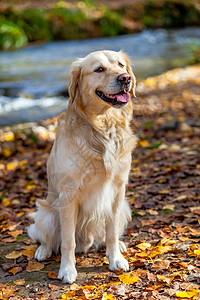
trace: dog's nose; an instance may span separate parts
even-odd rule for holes
[[[123,83],[127,84],[131,82],[131,76],[129,74],[125,73],[121,74],[117,77],[117,79],[119,82],[125,84]]]

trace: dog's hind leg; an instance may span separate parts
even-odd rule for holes
[[[37,204],[38,206],[38,210],[36,214],[35,220],[35,224],[32,224],[28,229],[28,233],[30,237],[41,243],[41,244],[38,248],[35,254],[35,258],[39,261],[42,261],[46,259],[51,256],[52,252],[53,252],[57,253],[60,246],[60,244],[59,221],[58,220],[55,209],[51,209],[53,208],[45,201],[47,200],[39,200]]]

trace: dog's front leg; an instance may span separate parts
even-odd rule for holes
[[[77,272],[75,266],[75,234],[77,218],[77,206],[74,200],[73,200],[65,206],[60,207],[60,214],[61,236],[61,263],[58,278],[62,280],[63,280],[64,283],[71,283],[75,281],[77,276]]]
[[[114,270],[118,268],[122,268],[125,272],[129,270],[129,266],[127,261],[123,256],[120,251],[119,244],[119,235],[120,209],[122,201],[124,201],[125,189],[126,188],[122,188],[119,192],[115,200],[114,206],[113,209],[113,215],[107,220],[106,227],[106,256],[108,257],[109,263],[109,269],[113,271]]]

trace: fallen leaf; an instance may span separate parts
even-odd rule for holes
[[[157,277],[159,281],[167,283],[168,285],[173,281],[174,277],[175,276],[170,275],[172,276],[169,276],[157,275]]]
[[[124,283],[128,285],[133,284],[141,280],[140,279],[137,275],[135,275],[133,271],[125,274],[119,275],[119,279]]]
[[[170,246],[166,246],[160,245],[162,246],[157,246],[155,250],[154,250],[150,253],[149,258],[153,258],[161,254],[166,253],[171,250],[172,247]]]
[[[22,268],[19,266],[15,267],[14,267],[8,271],[10,272],[8,273],[12,273],[14,275],[22,271]]]
[[[2,290],[0,292],[0,299],[7,299],[11,297],[16,295],[16,290],[17,290],[16,288],[11,286],[6,286],[8,287],[2,288]]]
[[[166,210],[166,209],[169,210],[174,211],[175,205],[171,204],[170,204],[163,206],[163,208],[161,209]]]
[[[48,271],[48,277],[51,279],[58,279],[58,272],[52,271]]]
[[[16,230],[9,233],[9,234],[14,237],[16,238],[17,236],[22,234],[23,232],[23,230]]]
[[[115,300],[116,299],[114,295],[110,293],[104,293],[102,299],[103,300]]]
[[[151,268],[153,271],[164,270],[169,268],[170,262],[169,260],[160,259],[156,259],[156,261],[155,259]]]
[[[179,291],[176,293],[176,297],[182,298],[197,299],[197,298],[199,294],[199,289],[190,289],[192,290],[183,291]]]
[[[142,243],[141,243],[135,246],[136,247],[140,249],[141,250],[145,250],[151,247],[151,244],[149,243],[144,243],[146,242]]]
[[[55,290],[59,290],[60,288],[60,286],[52,285],[54,284],[49,284],[49,288],[54,291]]]
[[[76,293],[75,291],[71,291],[67,292],[67,293],[62,295],[62,299],[72,299],[72,297],[74,297]]]
[[[146,148],[150,146],[149,142],[146,140],[140,140],[139,143],[140,146]]]
[[[17,285],[25,285],[25,278],[21,278],[23,279],[19,279],[12,281]]]
[[[117,295],[124,296],[125,296],[125,286],[121,284],[122,285],[113,286],[107,291],[110,291],[115,294]]]
[[[44,268],[45,265],[42,263],[38,262],[34,260],[32,260],[28,262],[28,267],[27,265],[26,271],[29,272],[38,271]]]
[[[5,238],[1,240],[3,241],[1,242],[10,243],[14,242],[18,239],[14,238]]]
[[[12,252],[6,255],[5,257],[9,259],[16,259],[21,256],[22,256],[22,252],[12,251]]]

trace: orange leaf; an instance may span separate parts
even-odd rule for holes
[[[26,271],[29,272],[38,271],[44,268],[44,264],[36,261],[34,260],[28,262],[28,267],[27,265]]]
[[[22,268],[19,266],[15,267],[13,267],[13,268],[8,271],[14,275],[22,271]]]
[[[127,273],[125,274],[119,275],[119,279],[124,283],[128,285],[133,284],[139,281],[140,280],[138,276],[133,273],[135,272],[129,272],[131,273]]]
[[[22,252],[12,251],[12,252],[6,255],[5,257],[9,259],[16,259],[22,255]]]
[[[10,287],[2,288],[2,289],[0,293],[0,299],[7,299],[11,297],[16,295],[16,288],[14,287],[8,286]]]
[[[48,271],[48,277],[51,279],[58,279],[58,272],[50,271]]]

